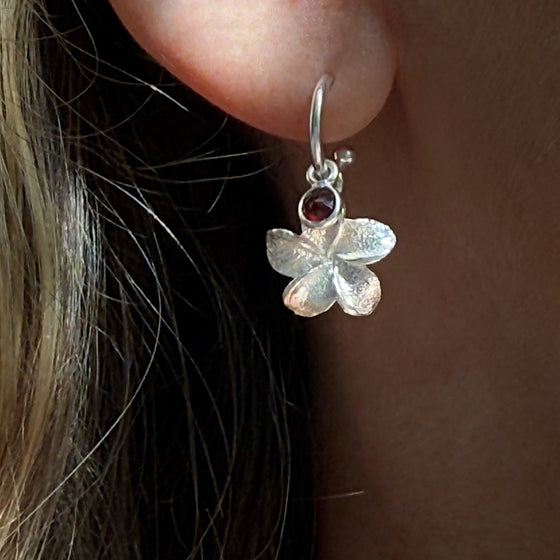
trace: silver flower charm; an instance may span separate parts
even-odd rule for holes
[[[300,198],[298,212],[303,231],[300,236],[286,229],[274,229],[267,232],[267,255],[270,263],[276,271],[293,279],[283,291],[284,304],[298,315],[312,317],[325,312],[337,301],[347,314],[358,316],[370,315],[380,301],[381,291],[378,277],[365,266],[380,260],[389,254],[395,245],[397,238],[389,226],[372,219],[346,219],[344,203],[341,196],[344,183],[343,171],[355,161],[355,151],[342,147],[334,152],[333,159],[325,159],[321,142],[321,120],[323,100],[326,92],[333,83],[333,77],[325,74],[318,82],[313,93],[310,111],[309,127],[312,162],[307,171],[306,178],[311,188]]]
[[[343,212],[336,221],[325,226],[304,228],[301,236],[285,229],[273,229],[267,233],[267,254],[270,264],[276,271],[293,279],[283,291],[284,304],[299,316],[312,317],[327,311],[336,301],[347,314],[358,316],[369,315],[380,301],[381,291],[378,277],[365,266],[382,259],[390,253],[396,242],[396,237],[390,227],[373,219],[345,219]]]

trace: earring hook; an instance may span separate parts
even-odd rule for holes
[[[315,176],[320,180],[330,173],[329,172],[324,156],[321,140],[321,125],[322,111],[325,94],[333,84],[334,80],[331,75],[326,74],[321,77],[316,86],[313,95],[311,105],[309,127],[311,153]]]

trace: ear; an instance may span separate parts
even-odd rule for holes
[[[324,141],[334,141],[351,136],[366,126],[381,110],[392,88],[397,62],[394,44],[378,0],[111,0],[115,10],[134,37],[151,55],[182,81],[214,104],[238,119],[271,134],[290,139],[306,140],[308,136],[308,115],[311,96],[318,79],[326,72],[336,79],[326,99],[323,120]]]

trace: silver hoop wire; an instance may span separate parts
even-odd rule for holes
[[[320,179],[324,178],[329,172],[327,165],[326,165],[321,142],[321,123],[322,111],[325,94],[334,82],[333,77],[327,74],[322,76],[316,86],[314,91],[311,105],[309,127],[311,155],[316,177]]]

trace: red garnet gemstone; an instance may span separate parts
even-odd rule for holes
[[[303,214],[308,221],[315,222],[320,222],[330,217],[335,208],[336,200],[334,192],[329,187],[317,187],[310,190],[305,197],[303,201],[302,208]]]

